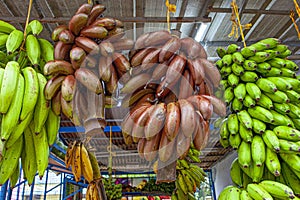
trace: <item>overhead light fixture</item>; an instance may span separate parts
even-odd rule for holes
[[[201,42],[199,41],[203,40],[204,32],[205,34],[208,24],[206,23],[201,23],[200,27],[199,27],[195,37],[194,39],[198,42]]]

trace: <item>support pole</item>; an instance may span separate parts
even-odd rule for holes
[[[7,198],[9,200],[11,199],[12,195],[13,188],[8,187]]]
[[[212,176],[212,172],[213,171],[209,170],[209,176],[211,183],[211,190],[213,195],[213,199],[217,200],[215,199],[218,199],[216,197],[215,188],[214,181]]]
[[[6,199],[6,195],[8,183],[8,181],[1,186],[0,195],[0,200],[5,200]]]
[[[33,198],[33,194],[34,190],[35,180],[33,180],[33,182],[31,186],[30,195],[29,200],[32,200]]]
[[[46,200],[47,194],[47,187],[48,179],[49,169],[47,169],[46,178],[44,192],[44,200]]]

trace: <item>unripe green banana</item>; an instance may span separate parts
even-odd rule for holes
[[[235,158],[231,164],[230,171],[230,175],[233,183],[235,184],[239,187],[243,187],[243,183],[242,176],[243,171],[242,171],[238,162],[239,162],[238,158],[236,158],[236,160]]]
[[[220,193],[218,197],[218,200],[228,200],[227,196],[229,191],[237,187],[233,186],[234,185],[228,185],[230,186],[226,186]]]
[[[293,119],[292,117],[292,120],[296,129],[300,130],[300,119]]]
[[[267,167],[264,168],[263,180],[271,180],[275,181],[276,179],[276,177],[271,173]]]
[[[251,182],[252,182],[252,178],[253,174],[252,176],[253,172],[253,163],[252,161],[248,168],[244,168],[240,165],[241,168],[244,174],[246,174],[249,178],[250,179],[249,181],[246,177],[243,181],[245,180],[248,184]],[[246,185],[245,182],[244,185]]]
[[[226,88],[226,90],[224,91],[224,95],[225,103],[228,104],[233,100],[234,96],[233,88],[231,87],[230,87]]]
[[[220,138],[219,140],[221,145],[225,148],[229,147],[230,146],[229,142],[229,138],[227,139]]]
[[[236,148],[237,150],[242,140],[240,136],[240,134],[234,134],[236,135],[230,134],[229,137],[229,143],[231,147],[232,145],[232,148],[236,150]]]
[[[228,81],[226,80],[221,80],[220,82],[220,86],[219,87],[223,90],[224,90],[228,87],[229,87]]]
[[[264,73],[263,74],[264,77],[272,77],[281,76],[282,75],[282,71],[278,68],[273,67],[268,71],[267,71]]]
[[[268,48],[273,49],[271,48],[276,48],[276,46],[280,44],[280,40],[276,38],[267,38],[259,41],[262,43],[268,45]]]
[[[0,169],[0,185],[3,185],[9,178],[13,173],[15,168],[17,165],[19,161],[23,147],[24,142],[23,141],[23,137],[21,137],[16,141],[15,145],[10,148],[5,149],[5,150],[1,164]]]
[[[289,152],[287,151],[294,152],[300,152],[300,145],[295,142],[286,140],[284,139],[279,139],[280,149],[280,151],[285,152]]]
[[[230,189],[227,195],[227,199],[235,200],[239,200],[240,198],[240,189],[236,187],[232,188],[234,189]]]
[[[34,145],[33,139],[33,135],[34,133],[30,130],[29,125],[24,131],[24,154],[21,159],[22,159],[22,167],[23,171],[26,175],[26,179],[27,179],[29,185],[31,185],[32,184],[36,174],[37,170],[36,151]]]
[[[6,44],[7,53],[10,54],[14,53],[21,45],[23,41],[24,37],[24,35],[22,31],[16,29],[12,31],[9,35],[7,39]]]
[[[51,107],[50,101],[45,98],[44,91],[45,85],[47,84],[47,80],[43,74],[39,73],[37,73],[38,80],[39,84],[39,93],[36,105],[34,109],[34,130],[33,130],[35,134],[39,134],[42,129],[43,128],[48,116],[49,111]]]
[[[292,121],[287,116],[279,114],[279,113],[273,110],[270,110],[270,112],[271,112],[273,116],[274,122],[272,122],[273,125],[277,125],[288,126],[293,127],[294,125]]]
[[[300,193],[300,187],[299,189],[300,181],[300,177],[299,179],[296,175],[285,162],[282,162],[281,167],[282,165],[282,174],[287,185],[288,186],[292,189],[295,195],[299,195]]]
[[[37,74],[35,70],[31,67],[26,67],[22,69],[22,71],[25,81],[25,88],[23,101],[22,110],[20,116],[20,120],[24,120],[29,113],[33,111],[36,104],[39,93],[39,87]]]
[[[291,103],[299,103],[300,101],[300,94],[297,92],[293,90],[289,90],[285,91],[286,94],[290,100]]]
[[[246,88],[244,83],[240,83],[233,89],[234,95],[238,100],[243,101],[244,97],[245,99],[246,92]]]
[[[247,191],[250,197],[254,199],[269,200],[273,200],[273,197],[262,187],[258,184],[252,183],[247,185]]]
[[[34,35],[38,35],[42,32],[43,28],[43,26],[40,21],[36,20],[32,20],[28,25],[26,30],[26,34],[32,33]]]
[[[33,35],[28,35],[26,38],[26,42],[25,44],[28,57],[32,65],[37,66],[39,66],[41,54],[41,50],[39,42],[37,38]]]
[[[293,103],[289,103],[286,105],[288,105],[290,109],[290,113],[288,113],[289,116],[293,118],[299,118],[300,114],[300,108],[294,104]],[[291,114],[293,115],[290,115]]]
[[[259,185],[265,189],[267,191],[273,196],[277,198],[291,198],[291,199],[295,198],[295,196],[292,189],[284,184],[274,181],[266,180],[261,181],[259,184]]]
[[[250,57],[255,55],[256,51],[256,49],[255,48],[251,46],[248,46],[241,49],[241,54],[246,58]]]
[[[224,67],[225,66],[229,66],[233,63],[232,56],[231,54],[227,54],[222,57]]]
[[[235,75],[239,76],[243,75],[245,71],[243,67],[242,66],[237,64],[238,63],[233,63],[231,67],[232,71]]]
[[[216,50],[217,54],[220,58],[222,58],[227,54],[226,50],[222,47],[218,47]]]
[[[257,119],[267,123],[271,123],[274,122],[273,116],[271,112],[268,110],[260,106],[256,106],[252,108],[248,108],[248,112],[252,118],[256,118]]]
[[[21,113],[22,104],[24,93],[24,79],[22,75],[20,74],[18,74],[18,81],[15,93],[10,105],[8,111],[3,115],[1,123],[1,139],[2,141],[6,141],[8,139],[15,128],[19,121],[20,111]]]
[[[271,173],[276,177],[281,175],[281,165],[276,152],[275,152],[271,149],[267,147],[266,150],[266,160],[265,162],[266,166]]]
[[[243,102],[240,101],[236,98],[234,98],[232,102],[231,107],[234,112],[238,112],[242,110],[243,108]]]
[[[278,51],[281,53],[287,50],[288,48],[288,46],[283,44],[278,44],[277,46],[273,48],[273,50]]]
[[[230,134],[233,135],[237,134],[239,130],[239,123],[238,119],[237,114],[230,114],[228,117],[227,123],[227,127]]]
[[[220,59],[216,61],[215,64],[219,70],[220,69],[223,67],[223,63],[222,59]]]
[[[256,72],[257,71],[261,73],[265,73],[268,72],[272,68],[270,64],[266,62],[261,63],[257,64]]]
[[[288,56],[292,55],[292,51],[288,49],[278,55],[277,56],[277,57],[282,58],[283,58],[283,59],[288,57]]]
[[[280,54],[280,52],[279,51],[275,51],[271,49],[266,50],[264,51],[270,54],[269,60],[279,56]]]
[[[276,86],[278,90],[285,91],[290,90],[292,89],[292,85],[283,79],[284,78],[278,77],[267,77],[267,79],[274,83]]]
[[[223,122],[220,128],[220,137],[223,139],[227,140],[229,138],[229,134],[230,134],[228,130],[228,125],[227,127],[228,123],[227,125],[227,118],[226,121]]]
[[[296,77],[296,73],[293,71],[289,69],[285,68],[281,68],[282,74],[283,77],[287,77],[294,78]]]
[[[273,102],[280,103],[286,103],[290,102],[290,100],[287,95],[283,92],[279,90],[273,93],[269,93],[265,92],[264,94],[270,98]]]
[[[249,60],[245,60],[243,66],[244,69],[248,71],[255,71],[257,69],[257,65],[255,61]]]
[[[266,130],[264,134],[262,134],[262,138],[267,147],[272,150],[276,152],[279,152],[280,151],[280,147],[279,140],[277,136],[274,132],[270,130]]]
[[[276,134],[278,138],[283,139],[284,139],[297,142],[298,140],[299,142],[300,135],[300,131],[296,129],[286,126],[276,126],[273,130],[275,134]]]
[[[255,165],[253,165],[252,174],[252,181],[255,183],[257,183],[261,181],[262,180],[265,166],[264,162],[263,164],[259,166]]]
[[[243,140],[238,148],[237,153],[238,151],[238,161],[240,165],[244,168],[248,168],[251,164],[252,159],[251,156],[251,144],[247,142],[244,141]]]
[[[248,193],[244,188],[242,191],[241,189],[240,196],[240,200],[252,200],[252,199]]]
[[[45,123],[46,130],[47,134],[48,142],[49,146],[52,146],[55,142],[56,141],[59,130],[60,124],[60,116],[57,116],[50,108],[47,119]]]
[[[243,75],[240,76],[240,79],[245,82],[255,82],[257,81],[259,77],[258,76],[255,72],[251,71],[245,71]]]
[[[273,104],[274,106],[275,111],[284,115],[290,113],[290,108],[288,104],[284,103],[278,104],[280,103],[275,103]]]
[[[252,130],[253,122],[252,124],[252,119],[247,111],[248,110],[243,110],[237,113],[237,114],[239,122],[246,128],[249,130]]]
[[[46,169],[47,169],[48,164],[48,160],[49,152],[47,136],[46,129],[45,127],[42,128],[39,134],[34,134],[34,121],[30,124],[30,128],[33,136],[34,148],[37,149],[36,154],[37,168],[39,177],[42,178]]]
[[[256,85],[263,91],[267,93],[273,93],[277,91],[277,89],[276,85],[272,82],[265,78],[261,78],[256,81]]]
[[[52,44],[47,40],[42,38],[38,38],[39,43],[41,50],[41,58],[46,62],[53,60],[54,60],[54,48]]]
[[[178,174],[177,178],[178,180],[178,184],[180,188],[183,192],[185,194],[189,193],[188,192],[188,189],[185,181],[182,174]]]
[[[248,108],[250,107],[254,107],[256,104],[255,100],[251,98],[252,97],[248,94],[247,93],[243,101],[243,105]],[[247,87],[246,88],[247,90]]]
[[[286,65],[285,59],[279,58],[274,58],[268,61],[268,62],[272,67],[281,68],[285,67]]]
[[[11,61],[7,63],[3,76],[2,81],[0,93],[0,113],[6,113],[8,110],[13,98],[17,87],[19,75],[19,65],[18,63],[14,61]]]
[[[265,155],[265,145],[263,140],[261,136],[257,135],[256,134],[253,138],[251,145],[251,154],[254,165],[260,166],[264,163],[266,158]]]
[[[236,52],[232,54],[232,58],[233,62],[239,64],[239,65],[243,65],[243,64],[245,60],[245,59],[241,53],[240,52]]]
[[[246,83],[246,90],[250,97],[255,100],[258,101],[260,100],[261,96],[261,91],[259,87],[254,83]]]
[[[0,32],[6,34],[8,34],[12,32],[12,31],[16,29],[13,25],[9,23],[2,20],[0,20]]]
[[[299,93],[300,91],[300,80],[299,80],[295,78],[285,77],[281,77],[284,79],[292,85],[293,89],[294,90]]]
[[[286,64],[285,68],[286,66],[286,68],[294,71],[298,71],[299,69],[298,65],[294,62],[291,60],[287,60],[289,59],[285,60]]]
[[[19,180],[20,170],[20,163],[18,160],[18,162],[14,170],[13,169],[13,173],[9,178],[9,187],[12,189],[15,187]]]
[[[252,119],[253,127],[253,131],[258,134],[263,134],[266,130],[266,124],[263,122],[257,119],[252,118],[254,119]]]
[[[247,129],[242,123],[240,123],[239,128],[239,133],[243,141],[248,142],[252,142],[253,135],[252,130]]]
[[[188,176],[190,175],[184,170],[182,170],[180,171],[184,181],[185,182],[187,187],[188,193],[194,193],[194,186],[193,188],[194,184],[194,180]]]
[[[256,63],[260,63],[264,62],[270,58],[270,54],[266,52],[264,52],[258,51],[260,52],[256,52],[254,56],[249,57],[248,59],[251,60],[255,61]]]
[[[263,51],[270,48],[269,44],[261,42],[262,41],[259,41],[255,43],[250,45],[250,46],[255,48],[257,52],[258,51]]]
[[[231,66],[223,66],[220,70],[221,75],[226,76],[227,76],[232,73],[232,70]]]
[[[232,74],[229,75],[227,79],[228,81],[228,83],[231,87],[235,88],[239,83],[239,77],[236,75],[232,73]]]
[[[234,44],[230,44],[229,46],[228,44],[227,50],[227,54],[232,54],[238,51],[240,48],[238,45]]]

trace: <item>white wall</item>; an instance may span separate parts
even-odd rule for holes
[[[212,175],[214,182],[216,196],[218,199],[219,194],[223,189],[225,187],[231,184],[232,184],[231,178],[230,175],[230,167],[232,162],[237,156],[237,155],[236,151],[232,151],[234,152],[229,153],[226,157],[219,162],[215,164],[212,168]]]

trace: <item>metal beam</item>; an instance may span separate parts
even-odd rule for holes
[[[209,47],[214,46],[218,47],[219,46],[227,46],[231,43],[228,41],[207,41],[205,42],[201,42],[202,45],[205,45]],[[300,41],[296,40],[298,41],[282,41],[282,44],[284,44],[288,46],[295,47],[300,47]],[[246,41],[248,45],[250,45],[256,42],[259,42],[257,41]],[[242,46],[243,46],[243,43],[241,42],[235,42],[237,45]]]
[[[125,23],[167,23],[166,18],[167,17],[122,17],[122,22]],[[198,23],[205,22],[203,23],[211,22],[211,18],[197,17],[170,17],[170,22],[185,23]],[[30,20],[34,20],[34,19],[38,20],[43,23],[64,23],[69,21],[71,19],[68,17],[60,17],[54,18],[50,17],[47,17],[43,18],[30,18]],[[0,19],[9,22],[19,23],[24,22],[24,17],[9,17],[1,16]]]
[[[259,14],[276,15],[290,15],[290,10],[268,10],[252,9],[246,9],[242,12],[245,14]],[[208,10],[209,12],[226,13],[230,13],[232,12],[231,8],[221,8],[209,7]]]

